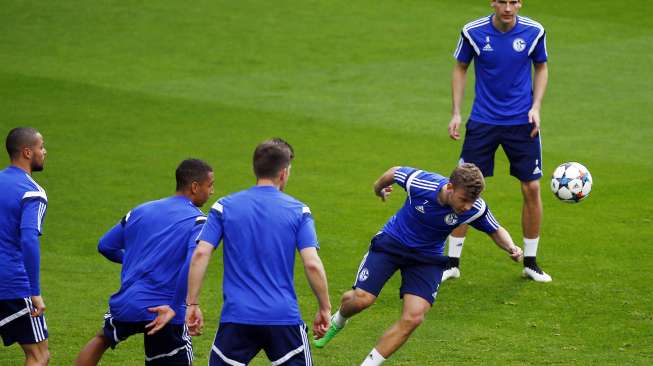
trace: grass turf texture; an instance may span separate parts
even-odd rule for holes
[[[405,164],[447,173],[456,163],[461,144],[449,141],[446,132],[449,115],[451,56],[462,24],[491,12],[485,1],[364,1],[255,2],[199,1],[187,5],[167,0],[138,5],[127,1],[94,2],[60,1],[45,4],[33,1],[6,2],[0,15],[0,132],[26,123],[42,130],[49,153],[45,171],[34,176],[47,189],[50,200],[42,244],[42,286],[46,302],[53,365],[70,365],[81,347],[100,328],[108,296],[118,288],[120,267],[103,259],[96,251],[97,238],[135,204],[171,194],[174,188],[174,167],[189,155],[206,159],[216,168],[216,198],[252,185],[250,158],[255,144],[266,137],[283,136],[294,145],[297,155],[288,192],[307,203],[314,212],[335,310],[341,293],[349,287],[369,240],[404,199],[400,191],[385,205],[371,195],[371,182],[390,165]],[[555,280],[546,286],[519,278],[520,269],[480,233],[470,233],[462,261],[462,279],[445,283],[427,320],[387,364],[398,365],[462,364],[579,364],[647,365],[653,363],[653,266],[650,260],[653,200],[647,191],[653,182],[651,62],[652,6],[649,2],[596,0],[559,3],[527,1],[522,12],[547,26],[550,58],[550,84],[542,112],[545,173],[564,161],[578,161],[590,168],[596,183],[590,199],[577,205],[560,204],[547,189],[548,179],[543,179],[544,222],[539,261]],[[399,317],[398,278],[392,278],[373,307],[353,320],[325,350],[313,350],[316,365],[350,365],[359,363],[384,330]],[[502,224],[520,241],[520,199],[518,183],[508,176],[506,159],[499,151],[496,171],[484,196]],[[201,300],[207,323],[204,336],[194,339],[196,364],[205,363],[219,316],[221,252],[211,265]],[[136,336],[106,354],[101,365],[142,365],[142,341]],[[297,266],[298,295],[305,320],[310,324],[316,306],[302,273]],[[0,365],[20,365],[23,353],[16,346],[0,349]],[[470,111],[473,88],[470,74],[465,111]],[[268,364],[260,354],[252,365]]]

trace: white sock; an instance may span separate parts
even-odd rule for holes
[[[343,317],[340,312],[340,310],[339,310],[332,316],[331,321],[337,326],[335,327],[340,328],[344,327],[347,321],[347,318]]]
[[[385,358],[374,348],[366,357],[364,361],[362,362],[360,366],[377,366],[382,364],[385,360]]]
[[[455,237],[450,235],[449,237],[448,246],[448,256],[451,257],[460,258],[462,252],[463,246],[464,240],[465,242],[465,237]]]
[[[524,244],[524,256],[527,257],[536,257],[539,241],[539,237],[531,239],[527,238],[523,238]]]

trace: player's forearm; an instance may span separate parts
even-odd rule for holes
[[[320,309],[326,310],[330,311],[331,307],[328,291],[328,284],[324,267],[320,259],[316,256],[312,261],[304,265],[306,277],[313,292],[318,301]]]
[[[493,240],[498,247],[509,253],[512,253],[515,245],[509,233],[503,227],[499,227],[497,231],[491,234],[490,235]]]
[[[541,109],[542,101],[547,87],[548,81],[548,68],[546,63],[542,63],[540,64],[535,64],[534,69],[533,101],[533,105],[532,108],[539,110]]]
[[[200,292],[203,281],[210,259],[212,251],[212,247],[211,245],[204,242],[200,242],[200,243],[194,252],[191,261],[188,276],[188,288],[186,300],[186,304],[198,304]],[[210,246],[210,248],[205,247]]]
[[[386,187],[391,186],[394,182],[394,173],[399,169],[398,165],[389,169],[385,172],[375,181],[374,186],[374,191],[376,195],[380,195],[381,191]]]
[[[466,78],[467,66],[457,63],[454,67],[452,75],[452,116],[457,116],[461,115],[461,108],[464,96],[466,82]]]
[[[38,237],[38,232],[34,229],[21,229],[21,241],[24,264],[30,284],[30,296],[36,296],[40,295],[40,251]]]

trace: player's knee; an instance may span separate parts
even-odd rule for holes
[[[523,182],[522,183],[522,191],[525,198],[527,199],[532,198],[530,199],[539,198],[540,194],[540,185],[538,180],[533,180],[535,181]]]
[[[425,314],[419,313],[409,313],[405,314],[402,314],[401,321],[405,328],[410,330],[411,331],[415,329],[420,325],[422,324],[425,318]]]
[[[33,348],[25,352],[27,361],[27,364],[32,365],[44,366],[48,365],[50,358],[50,351],[46,348]]]
[[[375,302],[376,296],[373,295],[364,291],[354,291],[355,301],[356,305],[360,311],[367,308],[373,304]]]

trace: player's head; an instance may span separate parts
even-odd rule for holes
[[[473,203],[477,200],[485,186],[483,175],[480,170],[476,165],[469,163],[463,163],[453,170],[446,188],[447,200],[447,204],[453,208],[455,212],[459,214],[472,208]]]
[[[18,127],[11,130],[7,136],[6,141],[6,148],[12,163],[17,164],[25,168],[29,168],[30,172],[37,171],[42,171],[44,167],[44,163],[47,152],[44,146],[44,141],[42,136],[36,129],[29,127]]]
[[[507,25],[512,25],[516,21],[516,17],[518,13],[522,6],[522,0],[492,0],[491,5],[495,11],[495,19],[502,24]]]
[[[195,206],[200,207],[204,205],[208,199],[213,193],[214,175],[212,167],[202,160],[198,159],[186,159],[180,163],[175,172],[176,178],[176,191],[181,194],[186,195],[192,201]]]
[[[291,145],[281,138],[274,138],[260,143],[255,149],[253,157],[253,169],[257,180],[268,179],[274,182],[283,191],[288,180],[290,173],[291,163],[294,157],[294,151]]]

